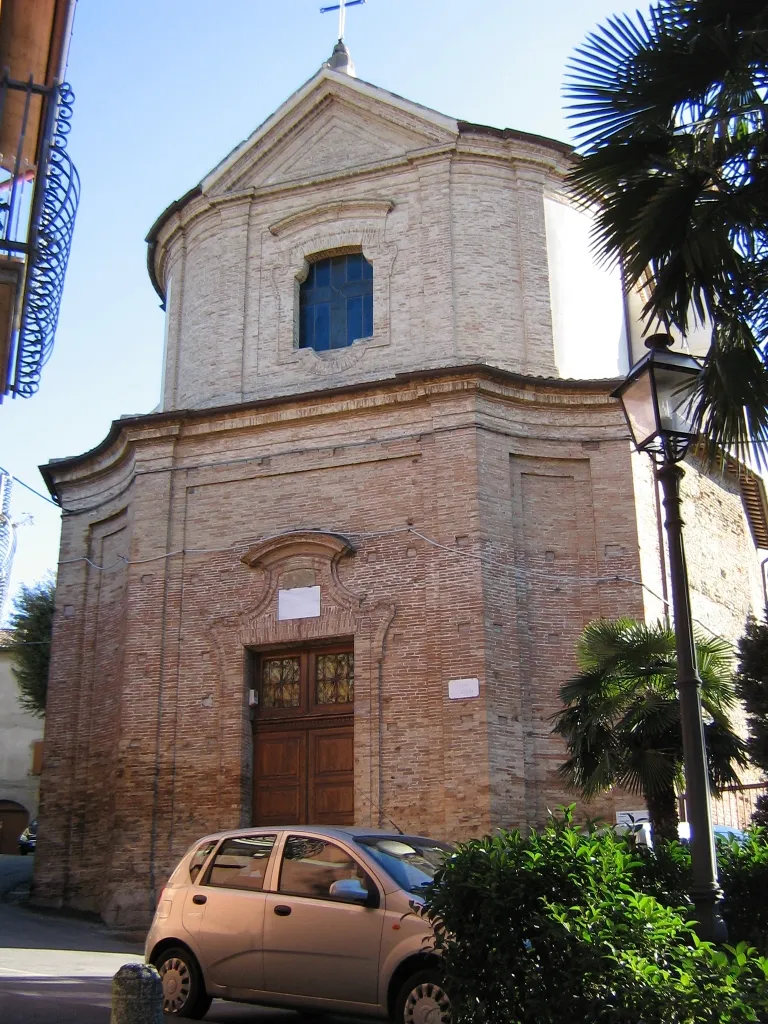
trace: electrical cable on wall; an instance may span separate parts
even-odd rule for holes
[[[0,468],[0,617],[7,597],[10,578],[16,546],[16,532],[15,525],[12,521],[10,508],[12,489],[12,476]]]
[[[122,566],[141,565],[182,555],[217,554],[228,552],[236,553],[246,547],[299,533],[326,533],[354,538],[377,538],[394,535],[409,534],[420,539],[429,545],[457,557],[468,559],[491,567],[502,568],[512,572],[517,578],[536,583],[552,582],[561,585],[583,586],[587,584],[626,583],[640,587],[668,608],[671,603],[641,580],[619,574],[592,576],[560,574],[510,565],[503,560],[444,544],[409,526],[382,531],[360,532],[333,529],[323,530],[286,530],[248,542],[214,548],[182,548],[141,559],[131,560],[121,555],[113,562],[106,566],[98,565],[86,556],[59,561],[58,565],[68,565],[84,562],[97,571],[110,571]],[[694,618],[694,622],[715,638],[724,639],[700,620]]]
[[[24,488],[39,498],[58,508],[61,508],[54,500],[38,491],[34,488],[2,467],[0,467],[0,475],[8,477],[10,481],[17,483]]]

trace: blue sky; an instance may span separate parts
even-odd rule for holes
[[[0,407],[0,464],[28,484],[46,494],[37,466],[50,459],[82,453],[100,442],[119,415],[149,412],[159,400],[164,318],[146,272],[145,234],[163,209],[190,188],[318,69],[330,54],[336,37],[337,15],[318,13],[330,0],[218,0],[79,0],[70,52],[68,78],[77,96],[69,148],[82,178],[82,195],[53,355],[44,370],[40,392],[29,400],[5,400]],[[346,37],[359,77],[457,118],[569,140],[560,93],[566,60],[591,29],[611,15],[636,6],[616,0],[556,0],[477,4],[459,0],[371,0],[348,11]],[[11,513],[17,522],[31,515],[35,522],[20,526],[10,594],[22,583],[32,584],[57,564],[60,511],[16,483]]]

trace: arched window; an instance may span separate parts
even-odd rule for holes
[[[308,276],[300,287],[300,320],[299,347],[321,351],[346,347],[358,339],[370,337],[373,333],[373,268],[360,252],[330,257],[310,264]]]

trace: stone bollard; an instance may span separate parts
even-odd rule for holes
[[[114,976],[112,983],[112,1003],[111,1024],[164,1024],[162,984],[159,974],[154,966],[136,963],[123,965]]]

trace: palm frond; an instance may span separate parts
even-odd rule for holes
[[[725,450],[731,448],[736,456],[744,461],[754,460],[765,468],[768,442],[768,368],[749,327],[735,320],[717,326],[712,344],[696,386],[695,399],[695,414],[701,432],[712,442],[710,449],[713,459],[718,448]]]
[[[687,332],[691,323],[714,325],[713,346],[699,379],[695,410],[701,430],[714,443],[711,449],[731,447],[742,460],[754,441],[762,463],[768,436],[768,372],[763,355],[768,337],[768,6],[754,0],[655,0],[647,15],[617,15],[590,34],[569,63],[565,91],[581,157],[568,177],[566,186],[576,202],[595,212],[592,249],[599,260],[620,263],[628,289],[642,281],[651,287],[643,313],[647,321]]]
[[[747,743],[741,737],[717,720],[704,726],[710,784],[715,793],[727,785],[740,785],[740,777],[736,769],[744,769],[748,768]]]
[[[667,752],[651,748],[633,752],[633,756],[628,757],[622,766],[622,773],[616,778],[619,785],[632,791],[641,792],[645,795],[661,793],[673,787],[679,774],[679,762],[670,758]]]
[[[561,687],[562,709],[553,716],[553,731],[564,739],[569,757],[559,770],[559,776],[588,799],[616,785],[647,795],[667,795],[682,772],[683,755],[679,700],[676,689],[675,633],[663,623],[649,624],[626,618],[589,622],[578,641],[578,661],[584,670]],[[736,697],[732,678],[733,660],[730,644],[720,638],[697,634],[696,645],[702,680],[702,703],[710,719],[707,730],[710,777],[714,787],[734,781],[745,756],[745,744],[735,732],[729,717]]]

